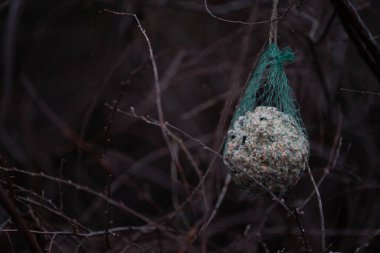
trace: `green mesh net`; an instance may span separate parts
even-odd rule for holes
[[[282,64],[287,61],[294,61],[294,55],[289,48],[279,49],[275,43],[270,43],[259,59],[257,66],[232,119],[226,138],[224,149],[225,162],[229,166],[232,179],[239,185],[251,192],[257,191],[257,181],[273,192],[279,193],[284,192],[290,187],[296,184],[305,168],[305,161],[309,155],[309,144],[296,101],[290,87]]]
[[[241,100],[235,112],[231,122],[231,127],[237,119],[249,111],[253,111],[258,106],[266,106],[275,107],[280,111],[294,118],[302,132],[305,133],[302,121],[300,117],[299,110],[286,76],[283,65],[284,62],[294,62],[295,57],[290,48],[286,47],[280,50],[276,43],[272,43],[267,46],[265,51],[261,56],[258,62],[257,66]]]

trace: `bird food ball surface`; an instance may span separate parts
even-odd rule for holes
[[[229,130],[224,154],[233,179],[236,183],[242,186],[247,190],[253,192],[260,191],[260,187],[255,182],[252,177],[264,185],[273,192],[278,193],[284,192],[291,186],[296,184],[305,168],[305,159],[308,159],[309,153],[309,143],[306,136],[298,126],[296,120],[292,117],[278,110],[274,107],[259,106],[252,112],[247,112],[244,116],[240,116],[233,125],[233,128]]]

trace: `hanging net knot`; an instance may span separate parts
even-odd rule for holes
[[[249,111],[254,111],[257,106],[265,106],[274,107],[295,119],[300,130],[305,133],[302,121],[300,116],[298,107],[291,88],[289,85],[285,72],[283,64],[285,62],[295,62],[295,56],[291,49],[287,47],[280,49],[276,43],[270,43],[260,57],[258,63],[249,83],[231,121],[232,126],[240,116],[246,115],[244,114]]]
[[[295,58],[295,56],[291,49],[288,47],[286,47],[281,50],[276,46],[275,47],[271,46],[269,48],[269,57],[272,58],[272,64],[281,64],[285,62],[294,62]]]

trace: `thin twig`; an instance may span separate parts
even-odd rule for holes
[[[126,226],[110,228],[107,232],[106,230],[93,231],[85,233],[78,233],[70,231],[53,231],[29,230],[31,234],[32,233],[35,234],[63,236],[70,236],[83,237],[87,238],[94,237],[103,236],[109,233],[113,236],[116,236],[116,233],[120,232],[135,231],[140,231],[144,233],[147,233],[152,231],[156,228],[153,226],[148,225],[144,226]],[[5,229],[2,231],[7,232],[19,232],[19,230],[17,229]]]
[[[309,246],[309,244],[306,238],[305,234],[305,230],[303,225],[301,222],[299,215],[300,214],[299,209],[295,206],[294,201],[293,191],[292,193],[291,191],[290,198],[294,212],[295,216],[295,219],[301,233],[301,236],[305,251],[308,252],[312,252],[312,251]]]
[[[219,152],[211,148],[199,139],[192,136],[187,133],[179,128],[173,125],[168,122],[164,122],[169,128],[174,130],[180,133],[189,139],[199,144],[206,150],[212,153],[216,156],[220,158],[223,158],[223,156],[219,154]],[[130,108],[131,112],[126,111],[119,108],[117,108],[117,112],[118,112],[127,116],[135,118],[143,121],[151,125],[160,126],[158,121],[148,116],[146,116],[138,115],[135,111],[133,107]],[[104,105],[113,110],[113,106],[107,103]]]
[[[270,28],[269,41],[270,44],[273,43],[277,44],[277,40],[278,34],[277,36],[278,28],[278,20],[277,22],[278,16],[278,10],[277,12],[278,4],[279,0],[273,0],[273,6],[272,11]]]
[[[377,230],[373,232],[371,236],[368,236],[368,238],[363,244],[356,248],[355,253],[359,253],[362,250],[368,247],[369,247],[370,243],[371,240],[377,236],[380,235],[380,229],[377,229]]]
[[[349,0],[330,0],[335,7],[338,15],[341,21],[341,23],[346,32],[358,50],[364,60],[370,68],[378,80],[380,80],[380,49],[375,41],[373,36]]]
[[[16,253],[15,249],[14,244],[11,237],[9,232],[5,232],[6,234],[7,239],[10,246],[11,250],[12,253]]]
[[[142,0],[145,4],[153,6],[166,7],[178,9],[188,11],[190,11],[207,14],[203,3],[197,3],[196,1],[182,0],[171,1],[163,0],[165,1],[149,0]],[[209,8],[211,8],[213,13],[220,14],[225,14],[231,12],[238,11],[244,9],[253,5],[255,3],[251,0],[231,0],[226,3],[214,5],[209,5]]]
[[[289,5],[285,12],[279,17],[274,20],[273,19],[269,20],[254,22],[247,22],[240,20],[233,20],[222,18],[217,16],[211,11],[207,2],[207,0],[204,0],[204,6],[206,10],[207,13],[212,17],[218,20],[225,22],[238,24],[247,25],[252,25],[265,24],[270,23],[274,21],[278,21],[284,18],[285,17],[295,1]]]
[[[291,215],[294,217],[294,214],[284,202],[284,200],[278,197],[264,185],[251,175],[250,175],[242,168],[234,164],[230,165],[234,166],[249,177],[252,180],[269,194],[272,198],[274,200],[280,203],[280,205],[284,207],[289,213]],[[167,122],[165,124],[170,128],[175,130],[183,134],[190,139],[195,141],[202,145],[204,148],[215,155],[215,157],[219,158],[226,162],[231,163],[231,161],[225,161],[223,156],[213,149],[209,147],[201,141],[193,137],[177,127],[173,126]],[[149,124],[154,125],[159,127],[160,125],[158,121],[150,117],[143,116],[139,115],[136,114],[133,108],[131,108],[131,112],[127,112],[120,109],[117,109],[117,111],[125,115],[136,118],[140,119]],[[202,180],[203,181],[207,175],[207,173],[204,173]],[[111,105],[107,104],[105,105],[111,108],[112,109],[113,107]]]
[[[361,237],[365,236],[369,234],[375,234],[380,229],[349,229],[346,228],[342,229],[326,229],[326,235],[332,237],[342,236],[343,237]],[[269,226],[271,227],[266,227],[264,230],[265,233],[271,235],[275,235],[279,234],[283,235],[287,233],[297,235],[299,230],[297,227],[281,226]],[[316,235],[320,235],[320,228],[310,228],[305,231],[307,235],[315,236]]]
[[[148,47],[151,62],[153,70],[154,81],[154,85],[156,93],[156,105],[158,114],[159,124],[162,134],[162,135],[173,159],[175,156],[175,152],[171,144],[171,141],[169,137],[167,126],[165,122],[164,112],[163,109],[161,97],[161,86],[158,71],[157,65],[150,40],[145,30],[142,26],[140,21],[136,14],[129,13],[123,12],[119,12],[107,9],[105,9],[100,12],[106,12],[117,15],[130,16],[134,18],[137,23],[137,25],[143,36],[144,37]]]
[[[325,228],[324,215],[321,197],[318,187],[315,181],[313,176],[309,165],[307,161],[306,163],[306,167],[308,171],[309,176],[315,190],[317,198],[319,211],[321,226],[321,252],[324,253],[325,253],[326,247],[325,236],[326,238],[325,232]]]
[[[86,241],[87,240],[86,236],[85,239],[84,237],[76,247],[74,253],[80,252],[79,251],[80,249]],[[107,231],[107,235],[109,232],[110,231]]]
[[[204,231],[209,225],[216,215],[218,210],[222,203],[231,181],[231,175],[228,173],[226,176],[224,184],[222,189],[220,193],[216,203],[212,212],[206,223],[204,223],[204,224],[200,230],[200,233]]]
[[[342,120],[342,115],[340,112],[338,120],[338,128],[336,133],[335,136],[333,148],[337,147],[336,148],[334,153],[333,151],[330,155],[329,161],[327,165],[324,169],[323,175],[322,175],[317,184],[318,189],[333,168],[335,168],[338,158],[340,154],[340,150],[342,145],[343,139],[341,136]],[[301,210],[304,208],[314,195],[316,191],[315,192],[315,187],[311,193],[302,204],[298,206],[298,209]]]
[[[67,138],[75,144],[79,148],[87,153],[91,153],[92,147],[90,144],[82,140],[78,134],[56,113],[53,110],[40,96],[38,92],[34,86],[32,82],[25,73],[20,73],[20,80],[23,85],[30,96],[38,106],[39,108],[45,115],[64,135]],[[97,163],[101,163],[101,161],[95,157],[94,157]]]
[[[75,183],[70,180],[66,180],[54,177],[41,172],[42,173],[36,173],[18,169],[16,168],[7,168],[0,166],[0,170],[7,172],[13,172],[31,176],[34,177],[38,177],[48,179],[48,180],[70,186],[76,189],[81,191],[86,192],[92,195],[100,198],[106,201],[108,201],[113,205],[125,211],[130,213],[149,224],[154,225],[160,226],[147,217],[136,211],[127,206],[123,203],[111,198],[109,198],[104,194],[96,191],[92,189],[87,186],[81,185]]]
[[[181,115],[181,119],[183,120],[187,120],[193,117],[199,113],[213,106],[219,102],[219,100],[221,100],[227,98],[230,94],[232,92],[228,91],[218,95],[212,99],[211,100],[207,100],[206,102],[198,104],[197,106],[193,108],[189,111]]]
[[[368,91],[356,90],[352,89],[340,88],[340,90],[348,92],[357,93],[363,94],[376,95],[380,95],[380,92],[374,92]]]
[[[53,252],[52,251],[53,246],[54,242],[55,238],[56,240],[57,234],[54,234],[51,239],[49,243],[48,252],[49,253]]]
[[[239,101],[243,93],[240,91],[239,87],[241,80],[243,76],[243,70],[240,66],[244,65],[245,59],[250,47],[251,47],[251,43],[253,28],[249,27],[245,33],[243,38],[240,44],[240,52],[236,61],[234,69],[231,73],[229,82],[231,85],[229,88],[229,92],[230,94],[224,102],[223,108],[222,108],[215,133],[215,137],[216,143],[214,144],[214,148],[221,144],[221,140],[225,139],[225,128],[227,124],[231,109],[233,110],[233,102],[241,92]],[[257,12],[255,8],[250,15],[249,20],[254,20]],[[247,78],[245,87],[249,81]],[[253,64],[256,65],[256,62]]]
[[[104,9],[100,12],[107,12],[112,14],[119,15],[130,16],[134,18],[137,23],[137,25],[139,29],[144,37],[148,47],[151,62],[153,70],[154,81],[154,85],[156,90],[156,103],[157,107],[158,115],[161,131],[166,143],[167,143],[169,149],[171,149],[170,146],[170,140],[168,135],[164,118],[164,114],[162,105],[161,96],[161,91],[160,82],[157,65],[154,55],[152,46],[149,38],[145,30],[142,26],[140,21],[136,14],[129,13],[123,12],[119,12],[108,9]]]
[[[4,221],[6,222],[3,222],[0,226],[0,233],[1,233],[8,223],[11,222],[11,218],[9,218]]]
[[[194,168],[199,178],[199,181],[203,180],[202,179],[202,174],[200,169],[195,160],[184,143],[183,143],[182,139],[179,138],[168,129],[167,128],[168,133],[180,146],[185,153],[190,162]],[[209,206],[207,201],[207,197],[206,190],[203,183],[202,185],[201,183],[201,188],[202,192],[205,212],[206,212],[209,210]]]
[[[108,168],[108,164],[106,161],[108,143],[110,142],[109,136],[111,129],[115,121],[116,115],[116,109],[120,103],[122,99],[122,98],[125,94],[126,85],[124,83],[122,86],[122,90],[115,102],[114,105],[114,111],[113,109],[109,118],[108,123],[105,129],[105,133],[103,141],[103,146],[102,161],[103,166],[102,167],[105,174],[106,182],[106,187],[107,197],[111,199],[111,179],[112,175],[110,171],[110,168]],[[112,206],[108,201],[105,213],[106,215],[106,232],[110,227],[111,220],[112,216]],[[111,249],[111,246],[108,234],[106,234],[105,239],[108,249]]]
[[[59,209],[62,210],[63,210],[63,197],[62,184],[60,183],[58,184],[59,198]],[[65,159],[61,159],[59,170],[59,174],[58,172],[60,178],[62,179],[63,177],[63,170],[65,162]]]
[[[62,211],[54,209],[49,207],[43,203],[38,202],[28,197],[28,198],[18,196],[17,199],[19,201],[24,204],[27,204],[23,202],[27,202],[34,205],[44,209],[62,218],[71,223],[71,225],[75,226],[76,228],[80,228],[85,231],[90,231],[86,227],[81,224],[74,219],[71,218],[64,214]]]
[[[12,218],[13,222],[15,222],[19,228],[20,232],[23,234],[27,241],[30,247],[33,252],[38,253],[42,252],[40,247],[35,236],[30,231],[26,224],[26,223],[22,218],[20,213],[14,203],[9,198],[6,193],[1,184],[0,185],[0,201],[2,205],[7,212]]]
[[[261,221],[254,232],[253,231],[254,238],[253,236],[254,241],[258,241],[263,247],[262,236],[262,231],[264,228],[270,214],[274,209],[277,205],[277,202],[273,202],[265,211],[262,217],[261,216]],[[255,242],[253,250],[257,248],[257,244]]]

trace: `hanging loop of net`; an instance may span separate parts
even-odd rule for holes
[[[283,65],[284,62],[292,62],[296,59],[290,48],[286,47],[280,50],[276,43],[271,43],[259,59],[257,66],[236,110],[231,123],[233,124],[239,117],[244,115],[247,111],[253,111],[258,106],[266,106],[275,107],[280,111],[294,118],[298,124],[298,127],[303,130],[303,124],[299,114],[299,111],[286,75]]]

